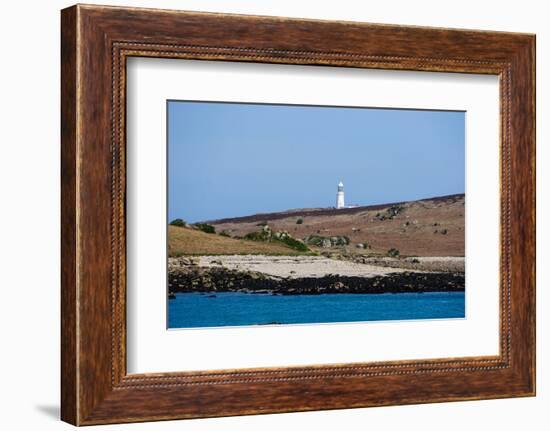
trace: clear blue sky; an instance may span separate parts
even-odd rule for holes
[[[346,204],[364,205],[409,200],[465,192],[465,112],[300,106],[168,101],[168,220],[179,218],[192,222],[297,208],[334,207],[338,180],[342,180],[345,186]]]

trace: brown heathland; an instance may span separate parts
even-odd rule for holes
[[[465,252],[465,195],[461,194],[408,202],[344,209],[310,209],[257,215],[207,222],[215,226],[217,232],[225,231],[232,236],[241,236],[261,229],[257,224],[266,223],[275,231],[287,231],[295,238],[302,239],[309,235],[334,236],[346,235],[350,238],[351,244],[347,247],[349,251],[361,253],[385,253],[392,248],[398,249],[402,255],[417,256],[464,256]],[[368,242],[369,249],[360,249],[354,246]]]
[[[217,255],[240,254],[284,255],[295,255],[304,254],[295,250],[280,243],[273,243],[250,241],[226,237],[215,234],[205,233],[196,229],[186,227],[168,226],[168,252],[169,256],[193,255]]]

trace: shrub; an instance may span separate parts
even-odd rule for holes
[[[188,224],[182,219],[178,218],[173,220],[170,222],[170,225],[174,226],[183,227],[184,227]]]
[[[216,232],[214,226],[204,223],[198,223],[193,226],[206,233],[215,234]]]
[[[303,220],[304,222],[303,218],[298,218],[296,222],[296,224],[303,224]]]
[[[347,236],[340,236],[339,239],[340,244],[338,245],[349,245],[350,243],[350,238]]]
[[[399,257],[400,253],[398,249],[392,248],[388,250],[387,254],[389,257],[393,257],[395,258]]]
[[[226,237],[230,237],[229,233],[225,232],[227,231],[223,231],[218,234],[221,236]]]
[[[261,231],[251,232],[245,235],[243,239],[252,241],[271,242],[280,242],[297,251],[306,252],[310,251],[306,244],[292,237],[288,232],[284,231],[273,232],[269,226],[264,226]]]
[[[259,231],[247,233],[248,234],[244,235],[244,239],[254,241],[262,241],[267,242],[271,241],[272,236],[272,232],[270,228],[266,225]]]
[[[310,235],[306,237],[305,236],[304,241],[307,245],[311,245],[323,248],[329,248],[333,246],[334,245],[330,237],[326,237],[319,235]]]
[[[294,249],[298,251],[305,252],[309,251],[309,248],[302,242],[296,239],[289,236],[280,239],[279,241]]]

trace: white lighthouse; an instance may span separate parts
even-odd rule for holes
[[[336,200],[336,208],[338,209],[345,208],[344,191],[344,186],[342,181],[340,181],[338,185],[338,188]]]

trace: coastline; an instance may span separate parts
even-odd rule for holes
[[[258,293],[280,295],[316,295],[330,293],[357,293],[366,294],[443,292],[458,292],[466,290],[464,272],[454,271],[425,271],[379,266],[314,257],[229,256],[224,258],[212,256],[204,256],[193,258],[175,258],[169,260],[168,282],[169,294],[189,292],[238,292],[254,294]]]

